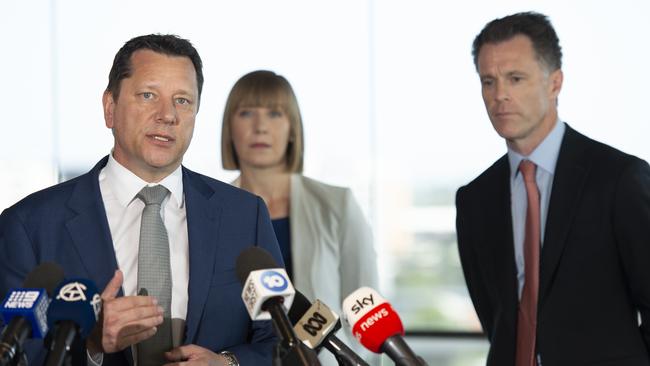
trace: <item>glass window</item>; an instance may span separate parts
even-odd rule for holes
[[[582,133],[648,160],[650,127],[646,111],[649,47],[643,47],[650,35],[650,3],[625,0],[615,3],[578,1],[570,4],[559,0],[516,2],[504,0],[493,2],[351,1],[338,0],[323,2],[280,1],[208,2],[198,0],[143,2],[121,0],[102,2],[40,0],[35,4],[11,3],[0,15],[0,32],[17,36],[6,38],[12,57],[2,57],[1,95],[5,133],[0,149],[0,206],[6,207],[28,193],[87,171],[112,148],[112,133],[104,126],[101,99],[115,51],[130,37],[148,33],[175,33],[192,40],[202,55],[206,82],[193,140],[184,162],[189,168],[228,182],[237,174],[222,170],[220,160],[220,126],[226,95],[239,76],[256,69],[270,69],[286,76],[295,88],[304,118],[306,145],[305,174],[325,182],[352,187],[374,229],[383,293],[399,311],[408,331],[481,331],[466,290],[456,248],[454,196],[458,187],[469,182],[506,151],[503,142],[493,130],[486,116],[470,51],[473,38],[489,19],[532,8],[549,15],[559,34],[564,53],[564,85],[560,98],[560,117]]]

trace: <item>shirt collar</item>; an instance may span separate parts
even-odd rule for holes
[[[566,127],[564,122],[558,120],[552,130],[536,148],[532,152],[529,156],[524,156],[509,148],[507,153],[510,167],[511,179],[514,180],[518,172],[518,168],[521,161],[525,159],[530,160],[549,174],[554,175],[556,165],[562,141]]]
[[[180,166],[169,175],[158,183],[148,183],[139,177],[115,160],[111,153],[104,169],[106,182],[109,187],[120,187],[114,190],[114,194],[121,206],[127,207],[132,201],[140,190],[146,186],[161,185],[168,189],[171,193],[169,202],[173,203],[178,208],[182,208],[184,202],[182,172],[182,167]]]

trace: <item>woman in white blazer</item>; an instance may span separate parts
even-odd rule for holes
[[[340,315],[342,300],[353,291],[362,286],[378,287],[377,265],[371,230],[350,189],[329,185],[303,176],[303,136],[302,121],[296,97],[289,82],[283,77],[270,71],[255,71],[245,75],[236,82],[229,95],[223,117],[221,147],[223,168],[230,170],[240,170],[241,175],[232,184],[261,196],[269,208],[270,214],[293,285],[312,301],[319,299]],[[356,342],[350,335],[349,330],[344,330],[347,334],[345,343],[352,347]],[[333,358],[324,357],[320,356],[324,364],[336,364]]]

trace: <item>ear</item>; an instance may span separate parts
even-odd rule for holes
[[[557,100],[562,87],[563,81],[563,73],[561,69],[554,70],[549,76],[549,96],[553,99]]]
[[[107,128],[112,129],[114,126],[114,122],[113,122],[115,102],[112,93],[108,91],[105,91],[102,98],[103,109],[105,122]]]

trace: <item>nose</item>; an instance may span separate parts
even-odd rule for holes
[[[172,124],[172,125],[177,123],[177,114],[176,107],[174,101],[166,101],[162,100],[159,104],[157,114],[156,121],[160,123],[168,124]]]
[[[268,121],[266,117],[261,113],[255,113],[254,118],[253,124],[255,133],[262,134],[267,133],[268,131]]]
[[[501,80],[500,80],[496,82],[496,87],[495,94],[496,100],[500,102],[509,100],[509,90],[505,82]]]

